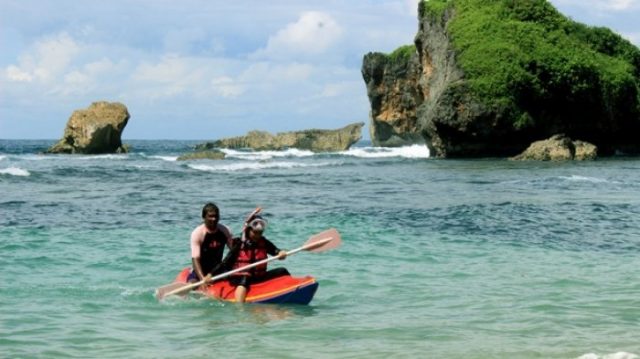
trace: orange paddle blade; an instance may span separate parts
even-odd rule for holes
[[[156,289],[156,297],[158,300],[162,299],[170,293],[174,294],[183,292],[178,290],[184,287],[184,292],[193,289],[189,283],[174,282],[163,286]]]
[[[335,228],[331,228],[315,235],[309,238],[309,240],[305,243],[304,248],[306,251],[315,252],[320,252],[333,249],[338,247],[342,243],[340,234]]]

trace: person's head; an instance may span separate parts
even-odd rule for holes
[[[266,229],[267,223],[261,216],[255,216],[249,223],[247,227],[247,231],[250,237],[255,238],[257,238],[261,237],[265,229]]]
[[[219,219],[220,213],[219,209],[216,204],[210,202],[205,205],[202,210],[202,215],[203,221],[206,227],[210,229],[216,229]]]

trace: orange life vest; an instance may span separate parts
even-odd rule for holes
[[[266,259],[268,256],[265,239],[261,238],[256,241],[248,240],[242,241],[240,245],[241,246],[233,266],[233,269],[237,269],[262,260]],[[236,273],[240,275],[249,275],[257,277],[261,277],[266,273],[267,267],[267,262],[246,271]]]

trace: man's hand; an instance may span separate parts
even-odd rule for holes
[[[287,256],[287,252],[283,250],[281,250],[278,254],[277,256],[279,260],[284,260]]]
[[[208,286],[208,284],[212,276],[209,272],[209,274],[202,278],[203,283],[201,287],[199,288],[202,290],[206,290]]]

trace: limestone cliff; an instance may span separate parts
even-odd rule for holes
[[[74,111],[69,119],[65,128],[63,138],[45,152],[48,153],[93,154],[127,152],[127,147],[122,145],[121,138],[122,133],[130,117],[126,106],[120,103],[98,102],[94,102],[86,109]]]
[[[321,152],[342,151],[348,149],[355,143],[361,139],[361,133],[364,123],[354,123],[343,128],[334,130],[325,130],[315,129],[300,131],[278,133],[274,135],[270,133],[262,131],[251,131],[246,136],[242,136],[222,139],[197,145],[195,149],[202,150],[216,148],[249,148],[255,150],[280,150],[289,148],[293,148],[309,150],[316,152]]]
[[[418,62],[418,55],[414,46],[406,46],[400,48],[389,56],[379,53],[370,53],[365,56],[362,69],[362,75],[367,86],[367,92],[371,103],[370,122],[370,136],[373,146],[399,146],[424,142],[417,126],[417,107],[423,102],[424,96],[422,89],[419,83],[421,67]]]
[[[362,70],[371,105],[371,123],[372,139],[382,145],[393,145],[395,140],[420,133],[433,156],[442,157],[513,156],[521,152],[533,142],[559,133],[596,145],[601,156],[619,153],[640,154],[640,142],[635,138],[640,129],[640,50],[608,29],[587,27],[563,16],[546,0],[517,1],[503,0],[430,0],[419,4],[419,29],[415,39],[416,55],[402,57],[375,53],[365,55]]]

